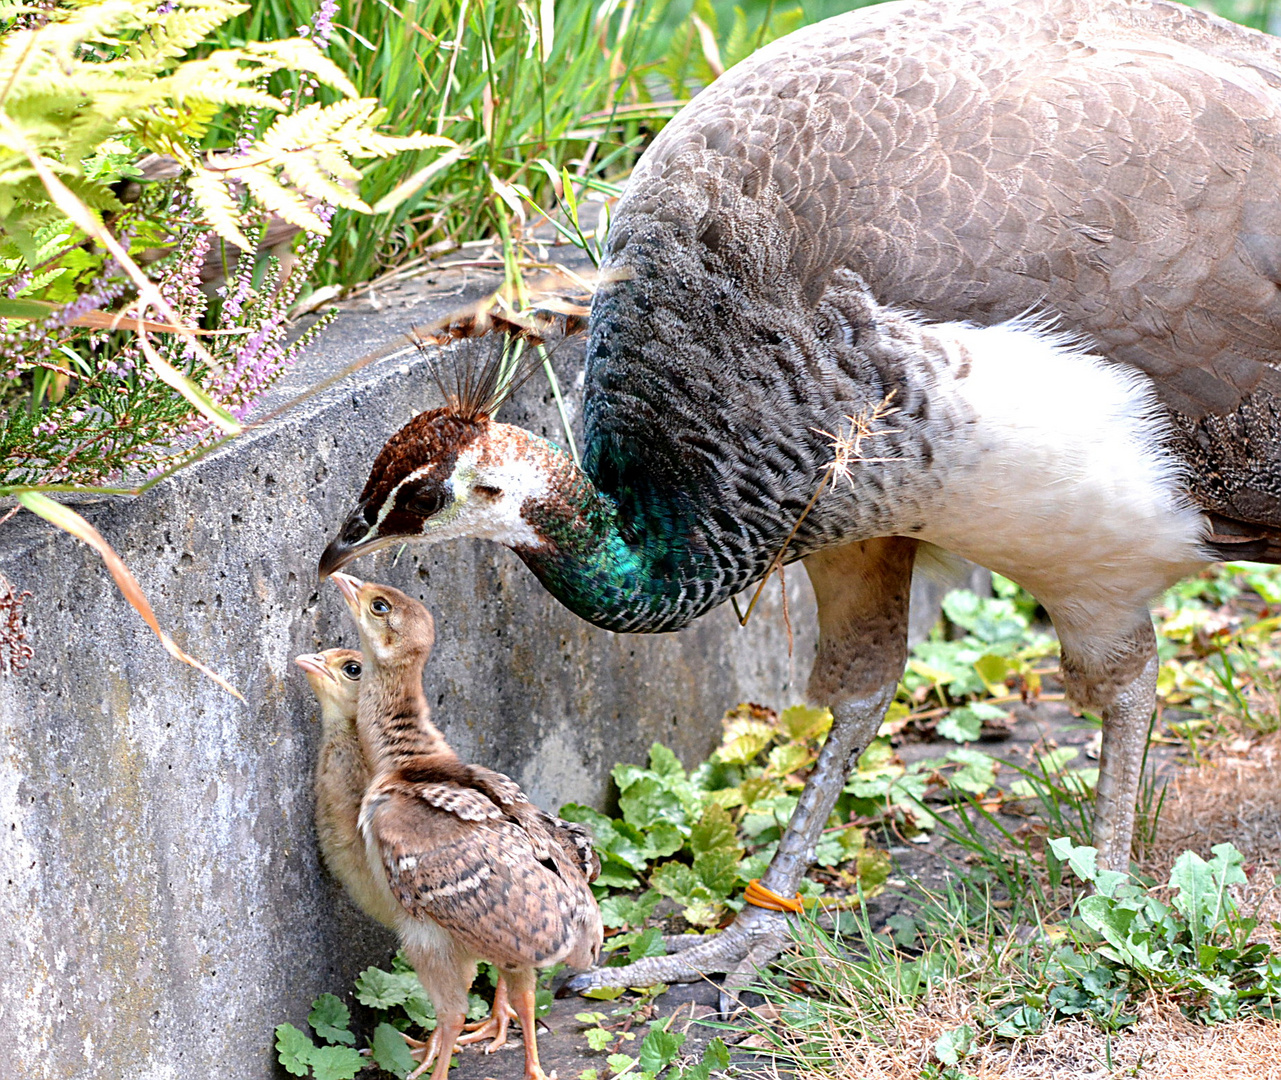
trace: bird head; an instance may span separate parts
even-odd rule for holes
[[[342,719],[354,720],[356,716],[360,677],[362,672],[362,656],[356,650],[333,648],[318,653],[299,655],[294,661],[306,674],[309,685],[322,706],[322,716],[334,715]]]
[[[321,557],[319,571],[322,581],[357,557],[409,540],[433,542],[463,537],[490,539],[513,547],[538,546],[541,540],[522,514],[528,499],[546,491],[547,483],[542,461],[554,448],[522,429],[491,421],[497,407],[539,366],[538,355],[531,347],[519,359],[509,360],[510,340],[494,332],[482,339],[466,339],[448,347],[424,351],[430,370],[445,395],[447,406],[418,415],[391,437],[377,457],[357,503]]]
[[[365,657],[385,669],[425,663],[434,643],[434,621],[425,606],[390,586],[363,582],[347,574],[335,573],[330,576],[338,587],[358,627]]]

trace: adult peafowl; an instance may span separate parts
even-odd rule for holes
[[[605,279],[592,304],[587,357],[584,466],[525,430],[494,422],[493,370],[471,371],[444,408],[419,415],[385,445],[355,509],[321,559],[322,575],[386,544],[480,536],[511,546],[555,596],[586,620],[618,632],[675,631],[760,578],[780,551],[803,561],[817,594],[820,641],[808,694],[833,710],[833,729],[765,879],[767,891],[793,894],[854,758],[876,732],[904,666],[910,574],[923,544],[960,554],[1022,583],[1046,606],[1061,638],[1063,679],[1072,700],[1105,720],[1094,837],[1107,866],[1125,868],[1158,661],[1147,603],[1172,583],[1215,559],[1281,560],[1281,46],[1276,39],[1164,0],[944,0],[886,4],[835,18],[773,43],[717,80],[668,125],[639,162],[610,228]],[[786,915],[749,905],[729,929],[683,952],[581,977],[575,985],[630,986],[730,970],[733,987],[781,946]]]

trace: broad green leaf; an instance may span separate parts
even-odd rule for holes
[[[610,1068],[615,1075],[619,1074],[634,1067],[637,1063],[636,1059],[624,1054],[616,1053],[608,1056],[606,1060]]]
[[[614,1038],[613,1033],[600,1027],[594,1027],[586,1031],[586,1039],[589,1046],[593,1051],[603,1051],[610,1043]]]
[[[721,806],[714,804],[708,806],[699,820],[691,829],[689,839],[690,850],[696,855],[718,850],[735,850],[741,854],[741,847],[738,842],[736,827],[728,812]]]
[[[980,796],[987,792],[995,783],[997,763],[991,756],[977,751],[963,748],[948,752],[947,761],[962,766],[949,776],[948,781],[949,787],[974,795]]]
[[[1074,845],[1068,837],[1050,838],[1048,844],[1057,858],[1067,863],[1080,880],[1087,882],[1093,881],[1096,875],[1097,851],[1092,847]]]
[[[978,674],[983,680],[990,692],[994,692],[1003,689],[1005,680],[1010,673],[1016,668],[1008,658],[994,654],[988,653],[976,660],[973,666]]]
[[[645,837],[644,856],[650,860],[666,857],[676,853],[685,845],[685,834],[678,826],[665,822],[659,822],[646,832]]]
[[[311,1039],[299,1029],[288,1023],[282,1023],[275,1028],[276,1042],[279,1063],[289,1073],[296,1076],[308,1076],[310,1055],[316,1048]]]
[[[636,778],[628,785],[618,800],[625,821],[639,829],[643,829],[661,822],[684,824],[686,816],[681,800],[656,777],[646,775]]]
[[[628,963],[634,963],[644,958],[667,955],[661,930],[655,926],[644,930],[638,934],[635,941],[628,948]]]
[[[935,1056],[944,1065],[955,1066],[972,1051],[974,1031],[970,1025],[964,1024],[954,1030],[943,1032],[936,1041],[934,1048]]]
[[[364,1058],[353,1048],[345,1046],[325,1046],[314,1048],[309,1055],[309,1062],[312,1067],[315,1080],[352,1080],[363,1067],[365,1063]]]
[[[412,989],[405,976],[373,967],[364,970],[355,981],[355,995],[358,1001],[371,1008],[382,1009],[390,1009],[403,1003],[410,994]]]
[[[389,1023],[384,1022],[379,1024],[375,1030],[371,1046],[371,1055],[374,1061],[381,1069],[394,1075],[402,1080],[417,1066],[401,1033]]]
[[[941,737],[960,742],[977,741],[980,736],[983,721],[971,708],[954,708],[949,715],[939,720],[935,730]]]
[[[671,1064],[676,1058],[686,1038],[686,1034],[667,1031],[654,1027],[646,1035],[639,1049],[639,1064],[642,1071],[656,1075]]]
[[[685,771],[679,760],[673,751],[661,743],[655,742],[651,747],[649,753],[650,769],[660,777],[683,780],[687,777]]]
[[[832,723],[832,715],[829,709],[801,704],[786,708],[779,716],[779,729],[791,740],[801,742],[817,738],[829,730]]]
[[[314,1001],[308,1020],[318,1036],[332,1043],[341,1043],[347,1045],[355,1045],[355,1036],[350,1030],[350,1012],[346,1005],[335,995],[326,993]]]
[[[773,747],[768,754],[768,763],[770,772],[776,776],[785,777],[803,767],[813,760],[813,755],[805,743],[793,742]]]
[[[620,928],[626,926],[640,927],[653,913],[662,898],[657,891],[649,889],[636,898],[620,895],[608,897],[600,902],[602,919],[608,928]]]
[[[742,848],[718,849],[696,855],[693,864],[694,873],[713,899],[722,900],[728,897],[736,889],[738,878],[737,869],[742,856]]]

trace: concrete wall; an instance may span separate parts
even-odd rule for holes
[[[294,654],[357,640],[335,588],[316,584],[316,558],[353,500],[385,438],[436,395],[413,356],[381,361],[239,440],[141,498],[76,504],[130,564],[173,638],[229,678],[247,696],[244,705],[166,655],[86,548],[25,513],[0,530],[0,573],[30,592],[28,633],[36,654],[26,671],[0,680],[0,1079],[211,1077],[254,1080],[275,1076],[272,1027],[285,1019],[301,1025],[314,995],[347,990],[357,970],[386,959],[392,942],[363,923],[319,866],[312,831],[310,776],[318,731],[306,682],[290,662]],[[788,575],[797,648],[789,658],[775,582],[746,630],[725,607],[678,636],[621,637],[591,628],[556,605],[512,554],[491,544],[460,543],[364,560],[354,570],[419,595],[436,614],[439,644],[427,675],[441,725],[461,754],[513,774],[543,805],[606,799],[608,769],[619,760],[642,761],[650,741],[663,739],[693,763],[715,743],[721,711],[743,698],[783,704],[799,698],[813,651],[807,584],[799,567]],[[475,271],[457,271],[434,282],[356,305],[318,342],[275,402],[494,285]],[[531,383],[504,416],[557,437],[558,420],[542,383]],[[581,355],[567,349],[558,359],[563,386],[574,388]]]

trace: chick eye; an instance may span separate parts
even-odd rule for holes
[[[357,662],[353,661],[348,661],[342,666],[342,671],[345,676],[354,681],[360,678],[362,671],[361,665]]]
[[[388,613],[391,609],[391,605],[383,598],[377,597],[370,602],[370,610],[375,614],[382,615]]]

